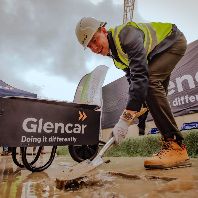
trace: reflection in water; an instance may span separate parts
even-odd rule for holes
[[[47,173],[45,172],[41,172],[37,173],[32,173],[28,175],[27,176],[25,180],[23,180],[22,195],[21,197],[49,197],[49,195],[53,195],[54,193],[54,189],[53,185],[50,185],[50,179]]]
[[[0,159],[0,194],[2,198],[7,198],[7,197],[11,198],[20,197],[21,192],[18,192],[18,186],[20,185],[21,181],[21,173],[20,169],[17,168],[14,172],[13,169],[13,167],[11,162],[11,158],[7,157],[4,157]]]
[[[54,193],[54,189],[53,185],[49,186],[48,183],[50,180],[48,174],[44,172],[38,173],[30,173],[29,171],[23,170],[17,167],[18,168],[14,171],[12,160],[12,159],[8,157],[3,157],[5,158],[0,158],[0,197],[3,198],[26,198],[49,197],[50,193],[52,196]]]
[[[197,169],[198,165],[198,161],[197,159],[191,168],[187,168],[171,170],[146,171],[139,166],[142,162],[140,158],[139,162],[136,158],[136,165],[134,159],[120,158],[116,158],[115,162],[104,166],[100,169],[94,171],[91,176],[84,178],[82,185],[79,189],[74,190],[68,189],[60,190],[56,188],[55,179],[64,174],[64,171],[67,167],[61,165],[60,161],[63,162],[63,159],[57,158],[53,163],[45,172],[33,173],[24,169],[17,168],[13,163],[11,157],[0,157],[0,198],[38,198],[42,197],[59,198],[67,197],[72,198],[113,198],[150,197],[196,197],[198,190],[198,173]],[[127,165],[132,163],[133,161],[133,168]],[[126,169],[124,169],[125,167],[130,167]]]

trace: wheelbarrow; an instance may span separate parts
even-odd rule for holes
[[[102,95],[102,87],[108,68],[105,66],[97,66],[91,73],[87,74],[80,80],[74,98],[73,102],[56,101],[30,98],[16,97],[8,97],[0,98],[0,145],[12,147],[12,158],[14,163],[23,169],[24,167],[33,172],[39,172],[48,168],[52,163],[55,157],[57,146],[68,146],[69,153],[74,160],[78,162],[81,162],[87,159],[92,160],[97,155],[99,146],[101,144],[106,144],[101,139],[101,133],[100,135],[101,125]],[[36,165],[40,157],[43,146],[53,146],[48,160],[43,165]],[[33,159],[29,160],[27,153],[28,147],[38,147],[37,152]],[[17,147],[20,147],[21,161],[17,156]]]

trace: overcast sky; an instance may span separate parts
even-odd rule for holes
[[[77,41],[75,34],[75,27],[80,18],[84,16],[92,16],[108,23],[107,28],[121,24],[123,16],[123,4],[124,0],[0,0],[0,79],[11,85],[24,90],[36,93],[39,97],[60,100],[72,101],[74,96],[75,90],[81,77],[92,70],[98,65],[103,64],[110,67],[106,77],[105,84],[117,79],[124,75],[124,73],[115,68],[111,59],[93,54],[88,50],[84,50]],[[143,21],[162,21],[175,23],[184,32],[189,43],[197,39],[198,35],[198,28],[197,24],[198,14],[197,10],[198,6],[197,0],[136,0],[137,4],[135,8],[134,20],[138,22]]]

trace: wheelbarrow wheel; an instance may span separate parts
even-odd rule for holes
[[[99,147],[99,144],[94,144],[96,145],[69,145],[68,148],[70,154],[73,160],[77,162],[81,162],[87,159],[90,159],[91,160],[97,155]]]

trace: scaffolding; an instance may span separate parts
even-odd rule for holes
[[[133,17],[134,8],[135,0],[124,0],[124,10],[123,19],[123,23],[125,23],[129,21],[132,21]]]

